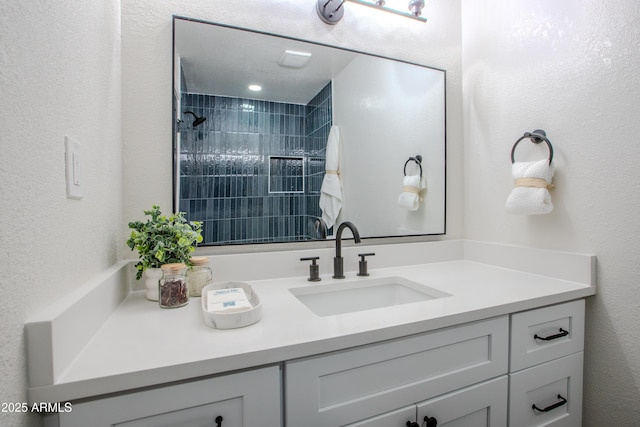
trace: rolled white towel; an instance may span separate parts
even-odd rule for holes
[[[399,196],[397,201],[400,206],[410,211],[416,211],[419,207],[420,202],[422,199],[420,196],[420,192],[426,187],[424,179],[419,175],[406,175],[403,180],[403,191]]]
[[[553,187],[551,183],[555,168],[553,164],[549,164],[549,160],[541,160],[532,162],[514,162],[512,165],[512,175],[515,185],[507,199],[505,207],[509,213],[519,215],[530,215],[549,214],[553,209],[553,205],[550,194],[548,190]]]

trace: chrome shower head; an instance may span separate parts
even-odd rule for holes
[[[196,114],[191,111],[186,111],[182,114],[189,114],[193,115],[194,119],[192,126],[195,127],[205,122],[206,121],[206,117],[202,116],[203,117],[198,117]]]

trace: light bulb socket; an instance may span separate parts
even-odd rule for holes
[[[424,0],[410,0],[408,4],[408,7],[411,14],[415,16],[420,16],[425,5],[425,4]]]

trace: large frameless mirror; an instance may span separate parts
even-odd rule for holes
[[[245,29],[174,17],[174,209],[186,212],[188,220],[203,221],[204,245],[223,245],[305,241],[331,238],[338,223],[349,220],[357,226],[363,238],[397,236],[445,234],[445,71],[393,59]]]

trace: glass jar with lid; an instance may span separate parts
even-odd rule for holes
[[[200,297],[204,287],[212,283],[212,272],[209,266],[209,258],[205,256],[197,256],[190,259],[192,266],[187,272],[189,287],[189,297]]]
[[[188,280],[186,274],[186,265],[182,263],[163,264],[161,267],[163,275],[159,282],[159,304],[161,308],[174,308],[183,306],[187,304],[189,300]]]

